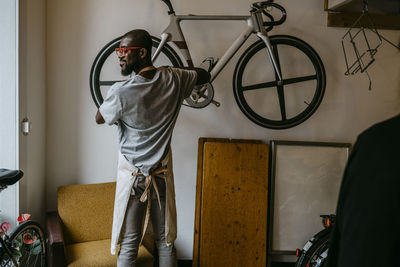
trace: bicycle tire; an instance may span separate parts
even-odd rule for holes
[[[115,52],[115,48],[119,47],[119,44],[123,36],[121,36],[111,41],[103,47],[97,55],[92,65],[90,73],[90,89],[93,101],[98,108],[103,102],[104,98],[101,91],[101,86],[111,86],[113,83],[126,79],[121,75],[119,80],[105,81],[100,80],[101,73],[105,62]],[[160,55],[164,55],[170,62],[172,66],[179,67],[183,67],[182,61],[177,53],[167,44],[165,44],[160,53]],[[151,35],[153,42],[153,48],[157,48],[161,40]]]
[[[275,35],[270,37],[270,40],[274,55],[277,60],[278,67],[281,71],[283,80],[283,84],[279,85],[278,80],[271,64],[268,65],[271,75],[275,75],[274,81],[261,83],[252,85],[244,85],[243,82],[247,65],[253,58],[256,54],[264,49],[266,51],[265,44],[261,39],[249,46],[239,59],[234,72],[233,83],[233,90],[236,101],[240,109],[248,119],[261,126],[266,128],[277,129],[284,129],[293,127],[307,120],[316,110],[319,106],[323,98],[326,85],[326,76],[324,66],[319,56],[313,48],[305,42],[298,38],[287,35]],[[279,101],[279,105],[275,113],[275,118],[267,118],[267,116],[259,114],[247,101],[244,92],[270,87],[276,87]],[[316,80],[315,86],[309,86],[306,91],[313,89],[312,97],[309,97],[309,104],[304,100],[306,106],[303,110],[303,101],[298,106],[301,111],[289,118],[287,116],[285,101],[285,94],[284,87],[293,84],[306,82]],[[300,77],[290,78],[285,78],[285,73],[289,73],[294,70],[289,70],[282,68],[280,60],[281,55],[279,51],[282,47],[285,49],[291,49],[294,53],[305,59],[305,65],[309,65],[310,70],[315,72]],[[257,99],[257,101],[265,101],[263,100]],[[281,115],[279,120],[277,115]]]
[[[46,267],[46,241],[44,233],[41,227],[38,223],[31,221],[27,221],[17,226],[17,227],[12,233],[7,241],[12,247],[13,252],[17,257],[16,259],[19,266],[24,267],[37,267],[35,266]],[[5,252],[0,259],[0,263],[2,267],[10,267],[15,266],[9,257]]]
[[[327,251],[328,247],[329,239],[330,239],[331,227],[330,227],[323,230],[318,233],[310,240],[307,243],[303,249],[301,254],[296,262],[295,267],[321,267],[324,262],[325,258],[321,258],[320,255]]]

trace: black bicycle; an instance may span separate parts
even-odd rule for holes
[[[335,222],[336,216],[332,214],[330,215],[321,215],[323,224],[325,228],[312,237],[305,245],[302,249],[297,249],[296,251],[297,259],[295,267],[323,267],[328,255],[328,245],[332,228]]]
[[[225,52],[218,61],[211,58],[206,59],[211,77],[210,83],[195,89],[190,97],[186,99],[186,105],[195,108],[203,108],[212,103],[219,107],[220,103],[214,100],[214,90],[212,83],[218,75],[251,35],[255,34],[259,39],[248,47],[238,60],[233,76],[233,90],[236,101],[240,109],[248,119],[263,127],[275,129],[284,129],[293,127],[303,122],[313,114],[321,103],[325,91],[326,81],[325,69],[319,56],[311,46],[299,38],[287,35],[279,35],[269,36],[268,33],[273,27],[284,23],[287,16],[286,11],[283,7],[272,0],[253,3],[248,16],[189,15],[176,15],[170,0],[162,0],[169,7],[170,22],[159,38],[152,36],[153,44],[152,59],[155,66],[167,65],[181,67],[185,65],[193,67],[193,62],[180,25],[181,21],[217,20],[222,21],[244,21],[248,24],[245,29]],[[122,37],[118,37],[107,44],[98,54],[93,63],[90,74],[90,88],[93,99],[97,107],[101,105],[109,87],[115,83],[125,79],[120,73],[118,60],[117,56],[111,56],[118,47]],[[279,12],[281,16],[278,20],[273,17],[274,12]]]
[[[8,229],[1,229],[0,246],[0,267],[18,267],[20,266],[33,267],[39,266],[42,267],[46,266],[46,241],[44,233],[40,225],[33,221],[28,220],[20,224],[12,231],[10,235],[6,234]],[[0,169],[0,192],[9,186],[14,184],[22,178],[23,172],[19,170]]]

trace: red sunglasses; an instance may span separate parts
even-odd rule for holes
[[[115,51],[118,57],[122,57],[126,56],[127,50],[134,50],[144,48],[142,47],[123,47],[119,48],[116,48]]]

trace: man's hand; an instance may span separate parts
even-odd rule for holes
[[[96,114],[96,118],[94,119],[96,119],[96,123],[99,124],[104,124],[105,122],[105,121],[102,115],[99,111],[99,109]]]
[[[205,70],[201,68],[194,68],[194,69],[197,73],[197,78],[196,85],[201,85],[205,84],[209,82],[211,77],[210,73]]]

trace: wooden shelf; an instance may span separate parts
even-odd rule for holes
[[[327,26],[332,27],[350,27],[360,16],[362,14],[363,4],[363,0],[325,0],[324,8],[328,13]],[[369,14],[371,17],[377,29],[381,29],[400,30],[400,1],[396,0],[369,0],[368,5]],[[365,20],[361,20],[363,25],[369,26],[370,22]],[[367,19],[367,16],[362,19]]]
[[[362,13],[346,13],[328,12],[327,26],[332,27],[350,27],[359,17]],[[381,29],[400,30],[400,16],[386,15],[370,14],[371,17],[377,29]],[[370,22],[366,20],[368,17],[364,17],[360,22],[364,25],[370,25]]]

